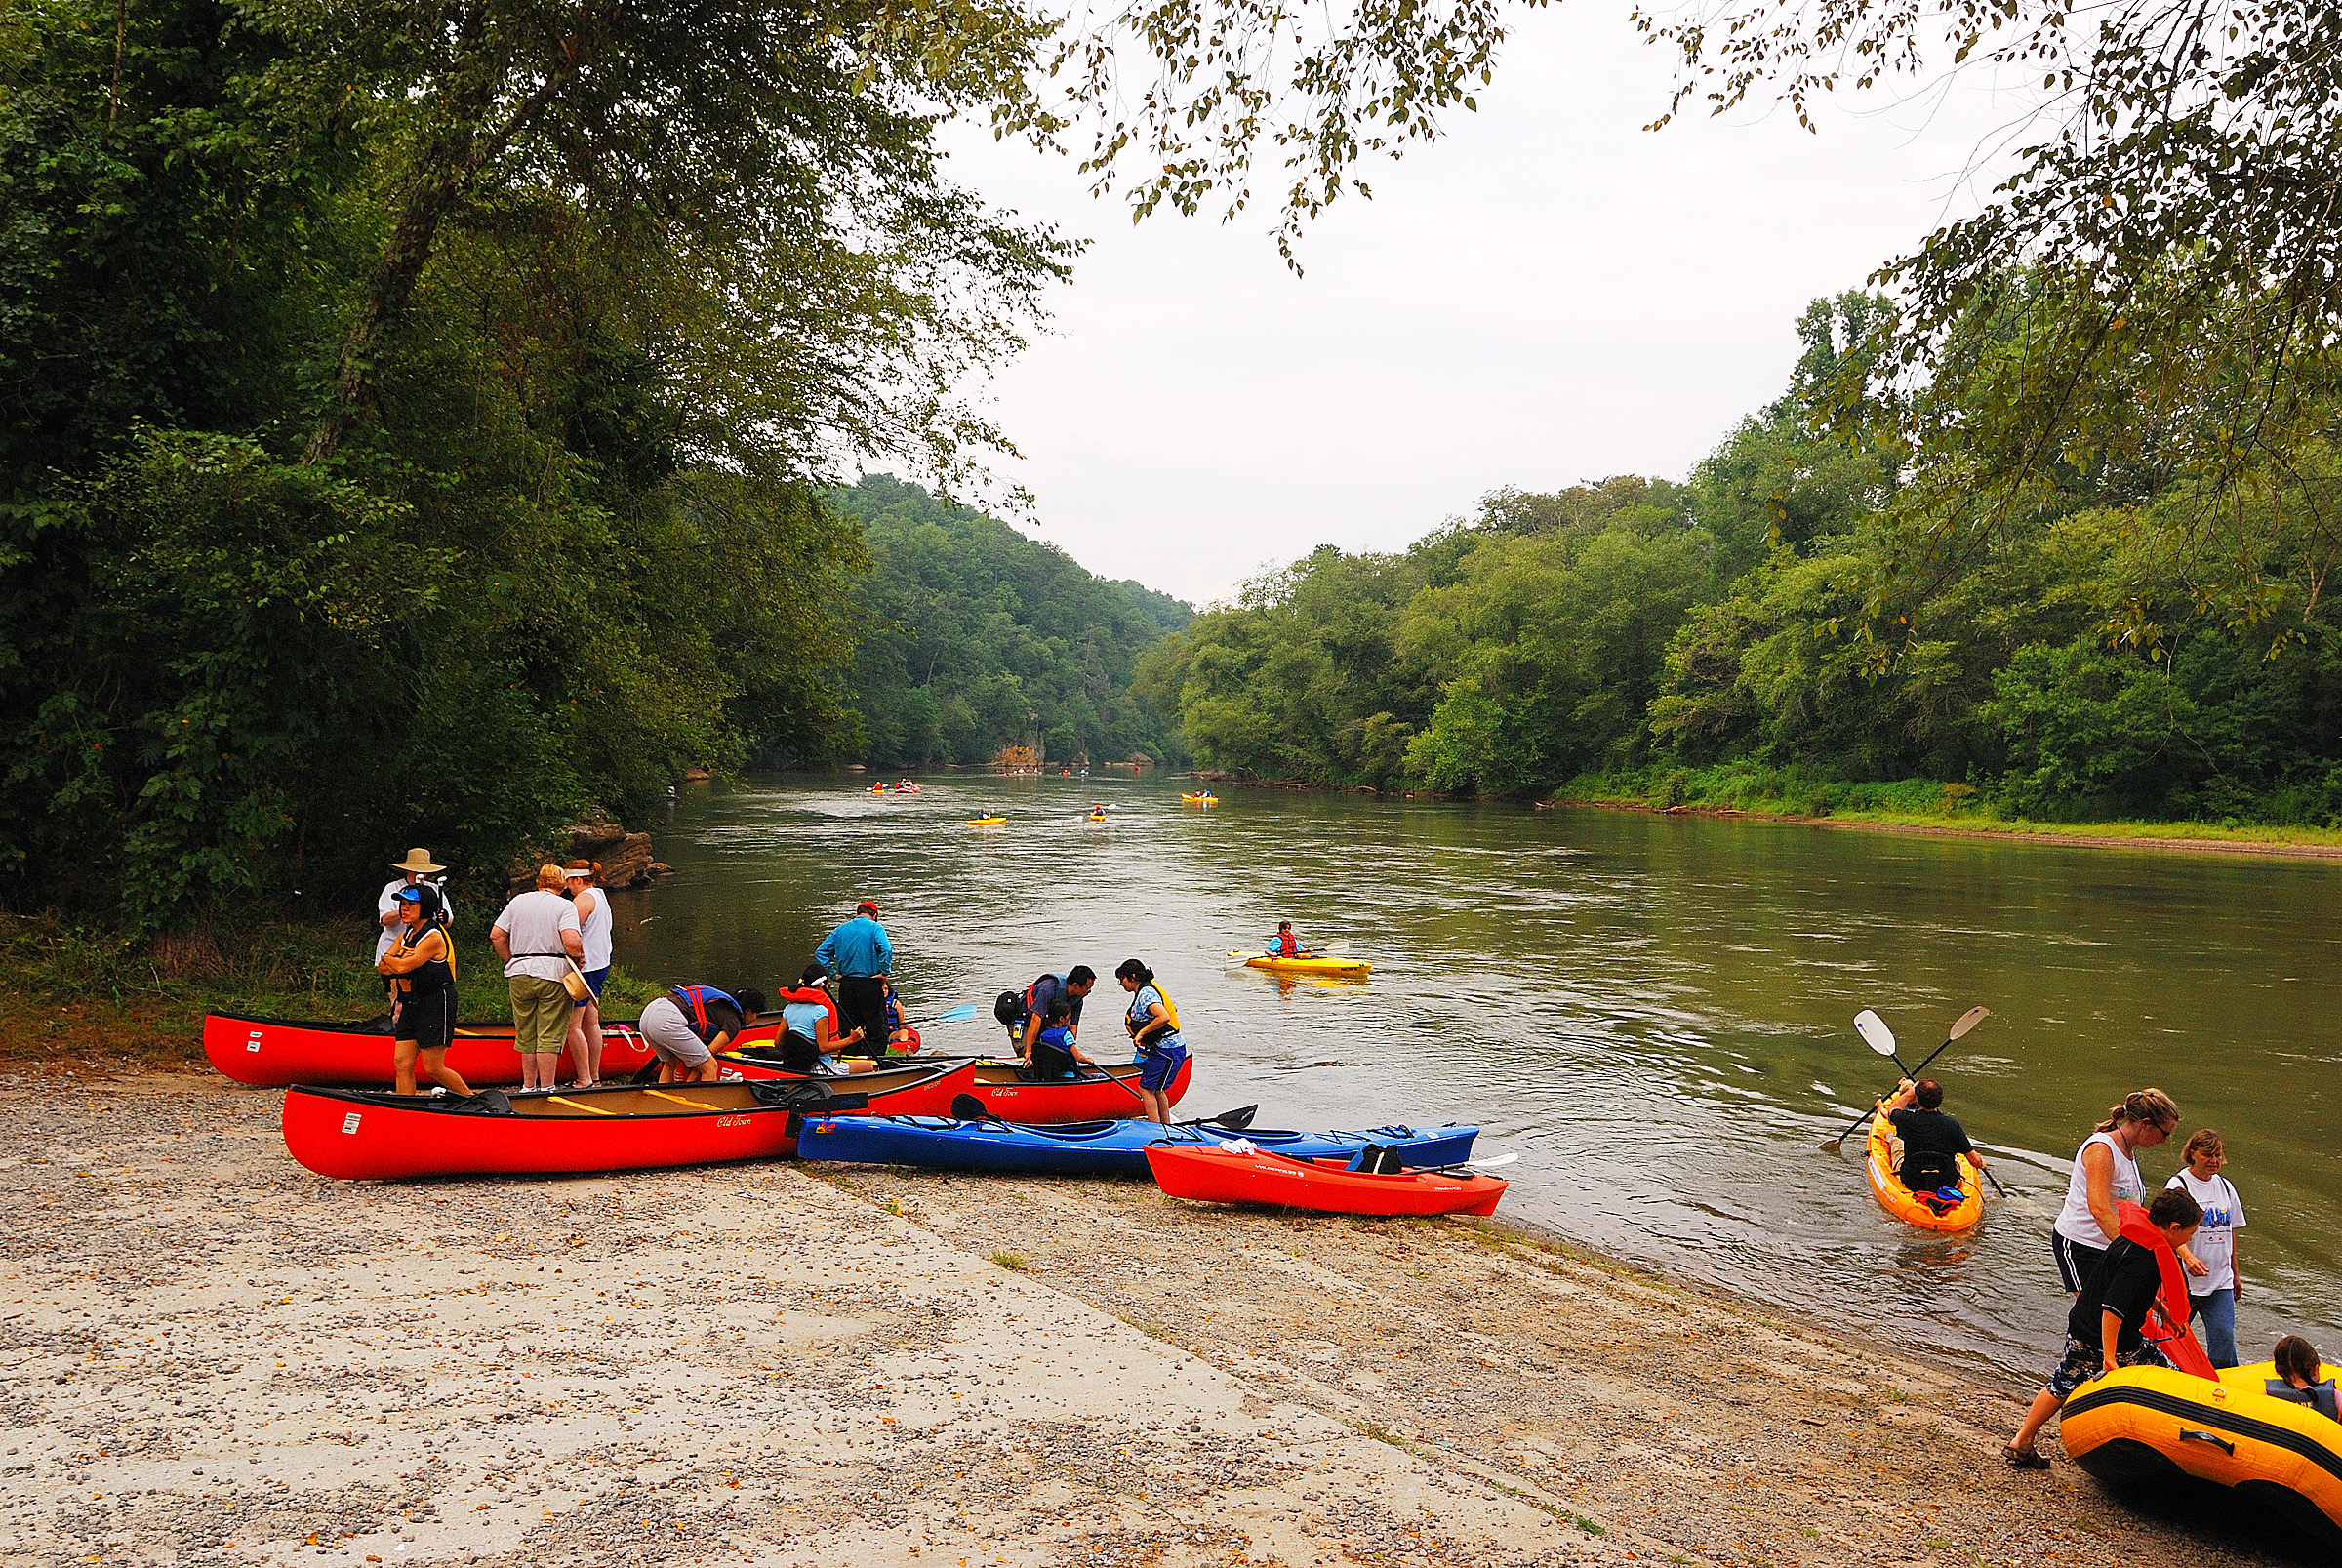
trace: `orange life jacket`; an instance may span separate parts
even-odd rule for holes
[[[2151,1222],[2145,1209],[2124,1199],[2116,1203],[2121,1237],[2154,1252],[2161,1278],[2156,1303],[2168,1334],[2158,1336],[2152,1318],[2141,1326],[2142,1339],[2161,1352],[2178,1370],[2217,1382],[2218,1374],[2189,1330],[2192,1306],[2182,1266],[2168,1237]]]
[[[777,991],[777,1000],[781,1005],[797,1004],[819,1004],[828,1012],[833,1038],[840,1033],[840,1017],[833,998],[826,988],[821,986],[803,986]]]

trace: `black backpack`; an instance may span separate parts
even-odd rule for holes
[[[1028,1015],[1024,992],[1007,990],[1000,993],[996,999],[994,1009],[994,1017],[1002,1025],[1013,1029],[1020,1025]]]

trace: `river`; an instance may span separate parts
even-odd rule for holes
[[[2074,1149],[2110,1104],[2147,1083],[2171,1093],[2189,1129],[2218,1127],[2246,1214],[2238,1343],[2248,1360],[2293,1330],[2342,1359],[2342,1267],[2329,1230],[2342,1166],[2326,1129],[2342,1102],[2335,913],[2342,864],[1892,835],[1711,818],[1230,788],[1217,808],[1184,807],[1170,781],[1025,779],[932,777],[918,796],[876,796],[845,775],[688,788],[654,834],[675,881],[615,898],[619,962],[649,978],[770,984],[803,965],[823,934],[865,896],[881,905],[911,1017],[976,1002],[980,1021],[932,1030],[931,1049],[989,1049],[995,993],[1083,961],[1100,971],[1089,1043],[1121,1043],[1112,965],[1133,954],[1149,962],[1177,1003],[1197,1065],[1184,1114],[1259,1103],[1263,1127],[1476,1120],[1483,1152],[1518,1149],[1503,1213],[1680,1276],[1768,1299],[1830,1325],[1948,1356],[2012,1388],[2039,1379],[2061,1339],[2064,1307],[2046,1242]],[[1885,1215],[1869,1196],[1856,1140],[1835,1158],[1820,1146],[1896,1076],[1853,1032],[1858,1009],[1878,1010],[1915,1063],[1974,1004],[1995,1014],[1929,1070],[2015,1197],[1963,1236],[1927,1235]],[[1228,963],[1226,949],[1258,946],[1283,916],[1316,948],[1372,960],[1369,984],[1291,983]],[[2177,1141],[2142,1159],[2152,1185],[2177,1168]],[[1006,813],[1006,827],[966,827],[981,807]],[[1110,807],[1103,825],[1081,820],[1093,799]]]

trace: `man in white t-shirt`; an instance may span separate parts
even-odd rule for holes
[[[573,1009],[563,979],[584,953],[580,922],[574,905],[560,894],[565,875],[562,866],[549,864],[540,866],[534,890],[515,896],[499,915],[489,937],[505,967],[513,1010],[524,1090],[553,1090]]]
[[[390,863],[390,867],[402,874],[384,885],[378,897],[378,941],[373,959],[377,964],[397,943],[401,920],[398,910],[397,894],[447,869],[433,860],[428,851],[421,847],[411,849],[405,861]],[[440,891],[442,910],[452,924],[452,904],[447,898],[444,886],[434,881],[432,885]]]

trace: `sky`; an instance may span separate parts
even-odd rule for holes
[[[993,473],[1032,494],[1031,509],[1003,515],[1109,579],[1133,578],[1200,605],[1230,596],[1245,579],[1330,543],[1350,551],[1397,549],[1504,486],[1545,491],[1626,472],[1680,479],[1746,416],[1780,394],[1797,352],[1794,322],[1811,299],[1852,288],[1948,219],[1974,211],[2012,101],[1972,85],[1825,109],[1813,136],[1773,103],[1643,132],[1667,105],[1670,60],[1632,30],[1626,0],[1597,0],[1521,17],[1477,115],[1456,113],[1444,140],[1366,172],[1374,200],[1344,199],[1304,236],[1299,279],[1283,266],[1259,207],[1232,222],[1159,215],[1134,227],[1119,201],[1092,199],[1071,162],[955,129],[951,171],[992,201],[1093,241],[1031,347],[989,384],[968,388],[1021,450]]]

